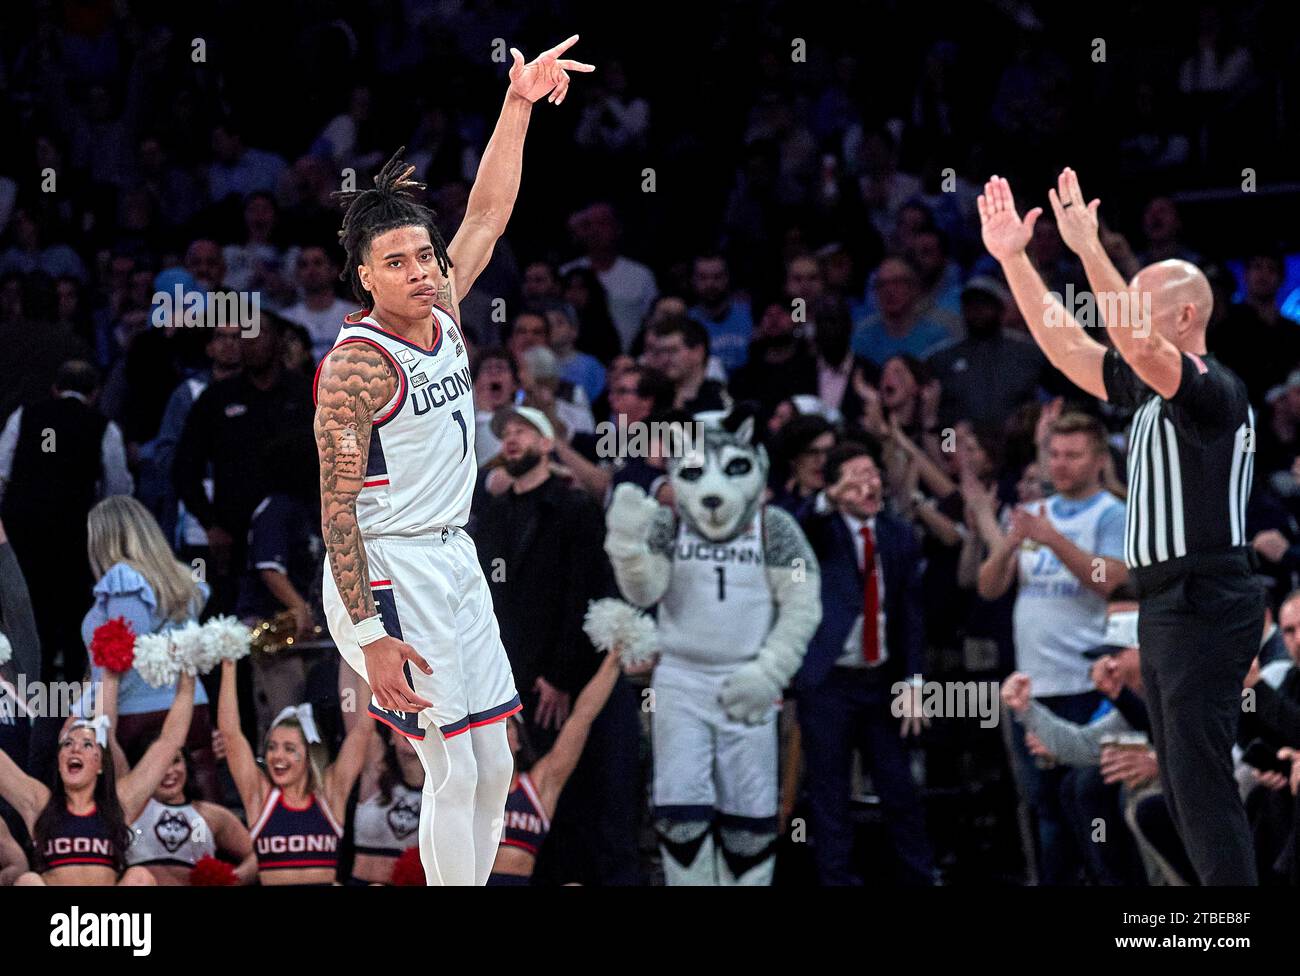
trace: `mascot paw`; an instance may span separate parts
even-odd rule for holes
[[[643,542],[649,537],[651,525],[660,506],[638,486],[623,482],[614,492],[606,517],[609,534],[624,540]]]
[[[780,698],[782,689],[766,676],[755,663],[742,665],[724,684],[720,696],[720,701],[729,719],[751,725],[761,724],[771,714]]]

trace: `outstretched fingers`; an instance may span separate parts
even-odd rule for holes
[[[1067,166],[1061,174],[1064,190],[1062,197],[1069,200],[1076,205],[1084,206],[1084,199],[1076,172]]]
[[[1057,189],[1049,188],[1049,201],[1058,224],[1064,219],[1064,209],[1062,199],[1064,193],[1063,189],[1059,195]]]
[[[575,34],[539,55],[539,60],[547,58],[557,58],[575,44],[579,39],[580,35]]]
[[[995,177],[997,183],[1000,202],[1000,209],[1009,212],[1014,216],[1016,213],[1015,201],[1008,180],[1000,177]]]

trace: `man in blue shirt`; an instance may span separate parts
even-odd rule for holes
[[[729,270],[726,258],[718,254],[705,254],[696,257],[693,264],[692,284],[698,303],[689,310],[690,316],[703,323],[709,334],[711,350],[729,373],[745,363],[753,330],[753,319],[749,301],[733,294],[731,287]]]
[[[881,365],[894,355],[909,354],[922,360],[932,351],[950,338],[950,333],[940,324],[926,317],[920,310],[921,284],[915,268],[903,257],[891,257],[884,260],[877,270],[874,283],[878,308],[855,327],[851,346],[855,353]]]

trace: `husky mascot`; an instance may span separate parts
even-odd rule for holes
[[[652,740],[654,759],[653,801],[667,884],[766,885],[772,881],[778,823],[778,712],[783,690],[795,674],[821,618],[819,569],[800,526],[786,511],[763,503],[769,465],[765,448],[752,445],[753,421],[747,418],[734,433],[708,426],[693,443],[685,437],[674,442],[667,468],[677,511],[658,504],[635,485],[619,485],[608,508],[606,545],[623,597],[642,608],[656,605],[660,656],[653,674]]]

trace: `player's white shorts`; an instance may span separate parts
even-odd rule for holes
[[[778,811],[778,757],[777,708],[760,725],[752,726],[728,718],[718,698],[724,681],[738,666],[734,664],[708,667],[683,663],[666,655],[655,668],[652,678],[653,801],[657,817],[678,820],[712,820],[716,812],[724,817],[771,821],[773,831]]]
[[[373,597],[388,634],[409,644],[432,666],[432,675],[406,664],[407,679],[417,694],[434,704],[417,714],[380,708],[372,699],[368,714],[412,739],[423,739],[429,726],[437,727],[445,738],[516,714],[522,707],[473,541],[463,529],[452,528],[423,537],[383,537],[364,540]],[[362,677],[367,677],[363,652],[355,637],[355,627],[339,595],[326,557],[324,570],[323,601],[329,632],[347,663]]]

